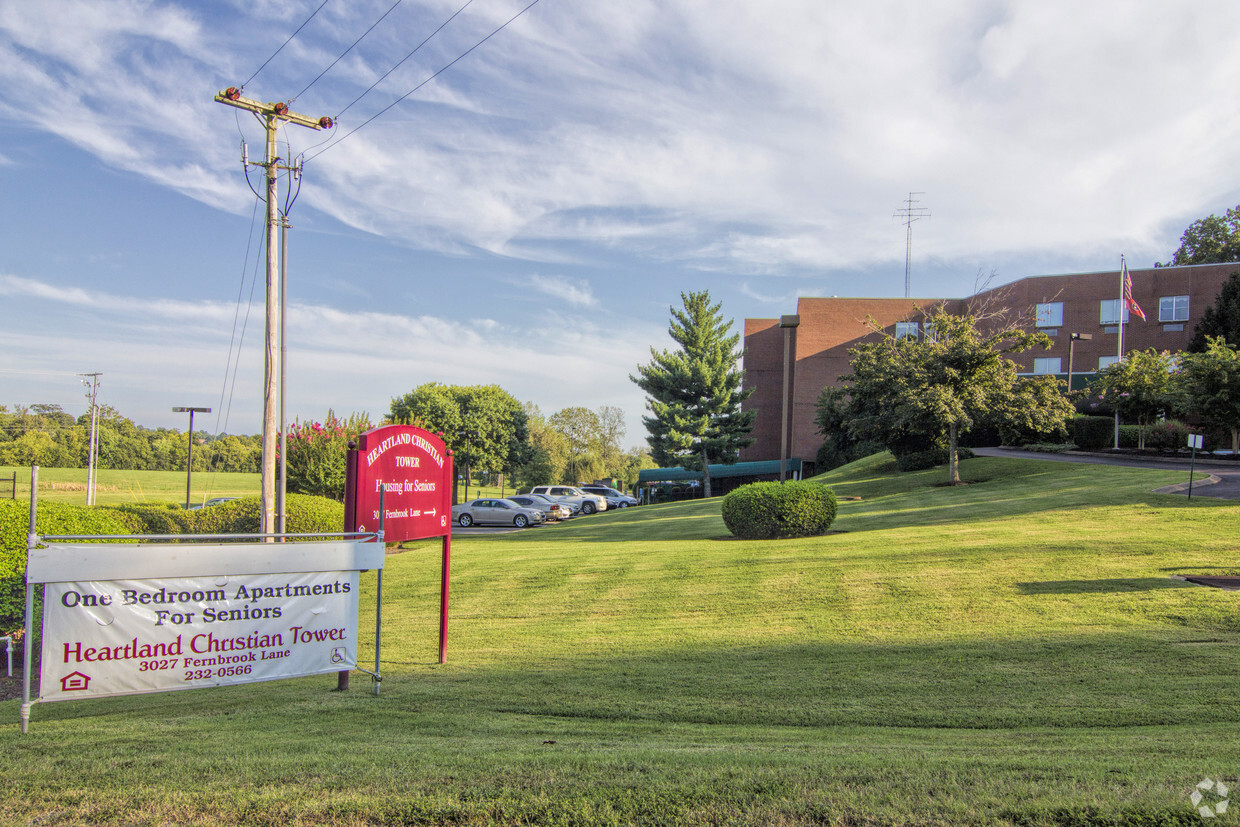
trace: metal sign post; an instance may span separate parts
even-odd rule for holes
[[[1187,499],[1191,500],[1193,483],[1193,477],[1195,465],[1195,454],[1197,449],[1203,447],[1203,436],[1198,434],[1190,434],[1188,437],[1188,445],[1192,450],[1190,458],[1190,474]]]

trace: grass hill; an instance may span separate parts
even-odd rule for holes
[[[1188,794],[1201,778],[1230,778],[1240,754],[1234,735],[1240,708],[1240,620],[1234,593],[1188,585],[1170,575],[1240,573],[1233,550],[1240,504],[1150,493],[1185,474],[983,457],[962,464],[966,486],[941,487],[942,470],[898,475],[880,455],[819,477],[841,497],[839,518],[826,537],[762,542],[728,539],[716,500],[628,509],[509,535],[455,539],[449,663],[437,665],[438,545],[418,545],[389,556],[384,581],[384,680],[378,698],[356,674],[352,693],[336,695],[328,678],[34,707],[30,736],[17,735],[17,703],[0,703],[0,742],[10,759],[0,810],[4,822],[327,824],[1199,824]]]

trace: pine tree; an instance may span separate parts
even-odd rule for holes
[[[733,323],[722,320],[719,303],[711,304],[708,291],[682,293],[683,310],[671,309],[670,336],[680,346],[677,350],[651,351],[652,362],[638,366],[638,375],[629,378],[648,394],[647,405],[652,415],[643,418],[653,459],[662,467],[674,465],[703,472],[704,496],[711,497],[710,463],[733,464],[740,449],[752,443],[748,435],[753,428],[754,412],[741,412],[740,404],[752,391],[742,390],[743,373],[740,369],[739,334],[729,334]]]

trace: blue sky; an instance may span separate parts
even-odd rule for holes
[[[932,215],[914,225],[913,295],[967,296],[981,273],[1003,282],[1031,275],[1116,268],[1122,252],[1136,268],[1169,258],[1188,222],[1240,203],[1240,112],[1231,104],[1240,74],[1240,5],[1230,2],[886,2],[633,0],[612,4],[543,0],[439,77],[352,135],[353,130],[514,16],[529,0],[403,0],[355,49],[291,105],[298,113],[335,116],[454,12],[458,17],[342,117],[332,136],[293,126],[281,131],[282,152],[307,156],[290,232],[289,406],[291,417],[387,411],[389,400],[425,382],[496,383],[548,414],[568,405],[619,405],[629,417],[626,444],[641,443],[642,395],[627,378],[653,347],[666,348],[668,312],[682,291],[708,289],[735,322],[793,312],[798,295],[903,296],[905,231],[895,213],[912,190]],[[184,427],[172,406],[212,406],[208,429],[255,433],[260,428],[262,284],[255,290],[235,384],[225,378],[238,307],[244,317],[262,229],[240,166],[240,141],[258,158],[263,144],[254,118],[212,101],[215,92],[250,77],[322,0],[147,2],[143,0],[0,0],[0,308],[0,404],[52,402],[78,414],[87,406],[76,373],[102,371],[101,400],[144,425]],[[246,87],[245,96],[269,102],[294,97],[396,1],[331,0]]]

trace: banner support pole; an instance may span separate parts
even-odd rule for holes
[[[22,690],[22,702],[20,710],[20,730],[23,735],[28,733],[31,708],[30,698],[32,659],[34,595],[34,586],[27,577],[26,590]],[[27,568],[30,554],[37,542],[36,524],[37,518],[38,465],[31,465],[31,486],[28,536],[27,541]]]

